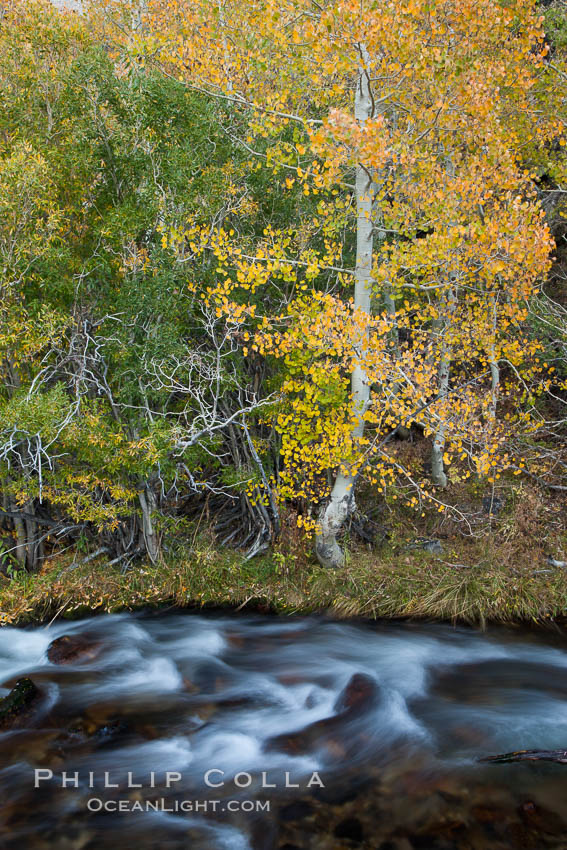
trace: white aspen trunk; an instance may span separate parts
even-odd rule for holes
[[[489,363],[491,375],[491,398],[490,411],[491,421],[494,422],[496,415],[500,381],[500,368],[497,360],[493,360]]]
[[[392,352],[393,359],[399,362],[400,356],[400,344],[396,305],[390,281],[385,283],[383,301],[385,310],[392,322],[391,335],[391,339],[393,347]],[[396,433],[399,438],[405,440],[410,438],[410,429],[401,421],[396,428]],[[391,393],[396,396],[400,388],[400,382],[394,382],[392,386]],[[378,230],[378,236],[382,241],[386,238],[384,230]]]
[[[226,32],[226,23],[224,11],[224,0],[218,0],[219,21],[222,35],[223,57],[223,68],[227,83],[227,90],[231,95],[233,91],[233,85],[230,70],[230,57]]]
[[[440,487],[445,488],[448,482],[444,467],[444,462],[443,457],[445,445],[445,427],[443,423],[438,429],[434,437],[431,454],[431,480],[434,485]],[[441,362],[439,370],[439,395],[443,400],[447,394],[449,382],[449,372],[450,364],[448,359]]]
[[[451,291],[445,306],[445,315],[437,321],[439,332],[442,336],[438,377],[439,386],[438,395],[441,400],[446,399],[448,392],[451,361],[451,348],[446,339],[447,331],[451,321],[455,305],[455,294]],[[448,482],[444,467],[444,462],[443,458],[446,439],[446,425],[442,422],[434,437],[431,455],[431,481],[436,486],[445,488]]]
[[[147,4],[146,0],[142,0],[133,8],[131,18],[131,26],[133,31],[139,34],[143,29],[143,20],[144,16],[147,12]]]
[[[490,350],[490,358],[489,365],[491,376],[491,400],[489,409],[491,420],[491,425],[493,425],[496,418],[496,413],[500,384],[500,370],[498,361],[496,357],[494,342]],[[496,335],[497,321],[497,316],[496,303],[493,304],[493,314],[492,329],[494,336]]]
[[[321,565],[328,568],[341,568],[344,564],[344,555],[337,541],[337,535],[348,516],[355,510],[354,487],[355,475],[348,471],[339,471],[335,479],[329,500],[320,512],[318,529],[315,541],[315,553]],[[354,308],[371,315],[373,241],[372,204],[372,181],[366,169],[359,163],[356,170],[357,221]],[[358,363],[353,369],[351,377],[352,398],[355,421],[352,432],[353,441],[361,440],[364,430],[364,415],[369,405],[370,389],[364,369]],[[362,47],[355,99],[355,117],[362,128],[372,114],[372,100],[368,78],[364,65],[368,65],[366,48]],[[360,353],[360,359],[364,360],[364,349]]]

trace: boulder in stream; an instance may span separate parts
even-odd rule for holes
[[[64,665],[78,661],[82,662],[96,658],[100,651],[101,646],[100,642],[94,640],[87,635],[81,634],[72,634],[68,635],[64,635],[52,641],[47,650],[47,658],[51,663]]]
[[[319,747],[324,747],[333,759],[342,759],[350,752],[357,749],[360,743],[360,737],[364,735],[364,731],[357,730],[358,734],[354,732],[350,721],[360,718],[377,706],[381,698],[379,686],[373,678],[365,674],[357,673],[352,676],[335,701],[334,708],[336,714],[313,723],[295,732],[287,733],[269,738],[266,743],[266,750],[271,751],[281,751],[296,755],[308,752]]]
[[[357,673],[350,678],[346,686],[339,695],[334,705],[334,709],[336,713],[343,716],[347,713],[350,717],[364,713],[377,705],[380,699],[380,693],[379,686],[373,678],[365,674]]]
[[[32,680],[26,677],[18,680],[8,695],[0,699],[0,730],[5,730],[13,728],[17,728],[24,724],[33,709],[37,704],[41,696],[41,693]]]

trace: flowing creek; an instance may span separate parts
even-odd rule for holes
[[[517,629],[482,632],[445,625],[345,623],[325,619],[216,615],[168,612],[159,614],[119,614],[26,629],[0,628],[0,698],[27,676],[38,690],[0,729],[0,847],[10,850],[115,850],[339,850],[344,847],[389,850],[483,850],[567,848],[567,765],[543,762],[481,763],[481,757],[523,749],[567,749],[567,638]]]

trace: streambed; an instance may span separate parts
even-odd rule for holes
[[[328,850],[363,847],[384,850],[502,850],[506,848],[567,848],[567,765],[543,763],[486,764],[478,758],[511,750],[567,748],[567,640],[512,628],[482,632],[445,625],[348,623],[316,618],[285,619],[256,616],[208,616],[171,612],[160,614],[119,614],[26,629],[0,628],[0,697],[7,695],[17,682],[28,677],[38,691],[23,712],[0,730],[0,847],[57,850],[188,848],[192,850]]]

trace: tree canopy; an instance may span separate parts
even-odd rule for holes
[[[212,513],[219,542],[241,546],[251,556],[266,549],[279,533],[281,512],[292,504],[323,565],[336,567],[345,563],[338,537],[348,519],[360,513],[355,497],[401,499],[418,511],[461,511],[451,500],[451,486],[473,477],[488,482],[523,471],[554,487],[564,487],[566,312],[561,266],[565,229],[567,32],[561,2],[542,10],[531,0],[395,0],[391,2],[232,0],[91,0],[80,15],[42,0],[9,0],[0,23],[0,227],[1,293],[0,487],[8,551],[28,570],[69,542],[124,564],[142,555],[156,562],[193,517]]]

